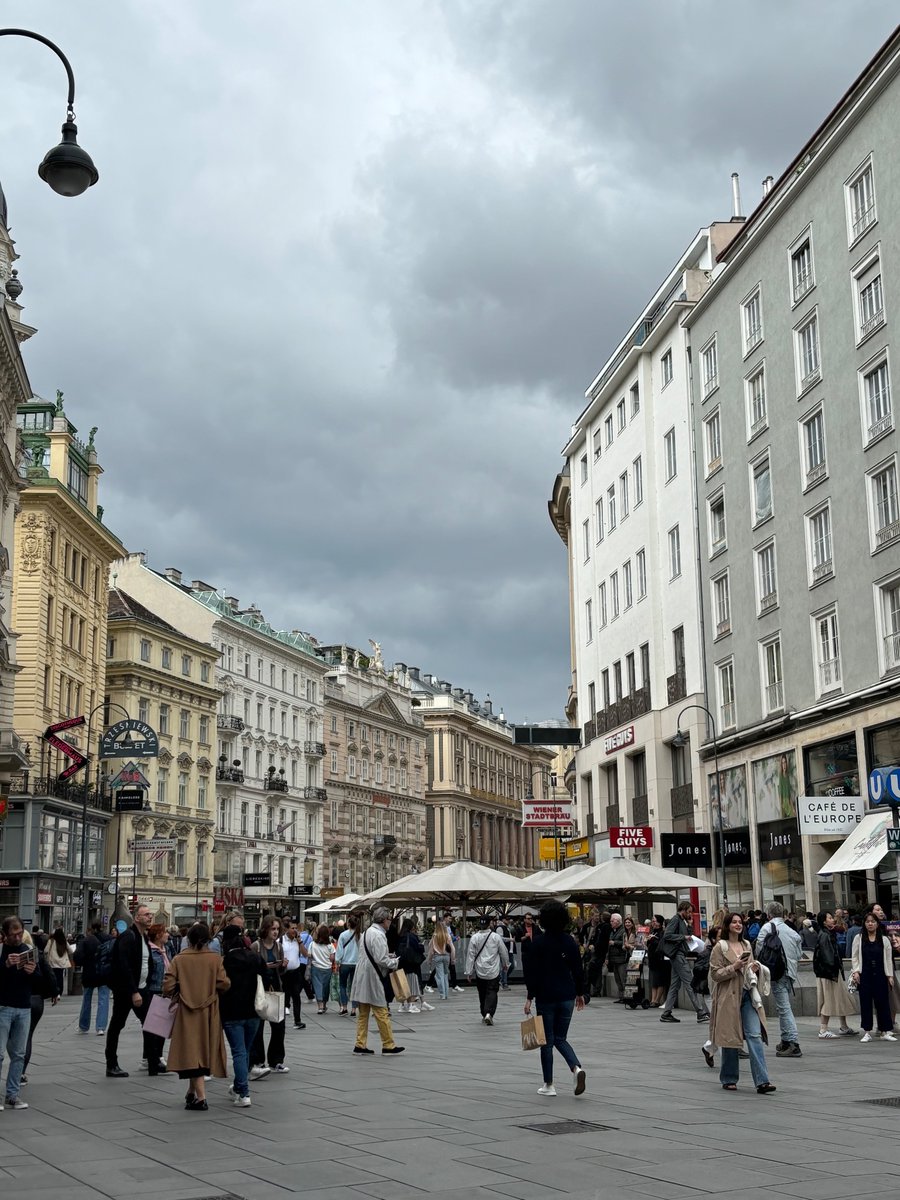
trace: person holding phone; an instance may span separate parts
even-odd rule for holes
[[[768,1094],[777,1090],[769,1080],[762,1040],[766,1034],[765,1015],[755,985],[761,969],[754,959],[750,943],[745,936],[743,919],[739,913],[724,914],[722,935],[713,948],[710,958],[710,983],[712,991],[712,1008],[709,1033],[710,1041],[721,1049],[720,1083],[725,1091],[736,1092],[739,1079],[739,1053],[746,1039],[749,1052],[752,1078],[758,1094]]]
[[[32,977],[36,969],[36,955],[33,947],[29,947],[23,942],[24,928],[19,916],[9,916],[2,922],[3,945],[0,951],[0,1076],[2,1071],[4,1053],[9,1057],[4,1101],[0,1102],[0,1107],[14,1110],[27,1109],[29,1105],[19,1099],[19,1095],[31,1020]]]

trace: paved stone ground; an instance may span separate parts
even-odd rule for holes
[[[736,1094],[724,1093],[698,1051],[704,1035],[689,1012],[679,1026],[659,1024],[657,1014],[596,1001],[573,1022],[572,1040],[587,1070],[588,1091],[576,1100],[566,1067],[557,1059],[558,1099],[539,1097],[539,1058],[520,1050],[521,987],[503,994],[496,1026],[481,1026],[474,992],[454,996],[434,1012],[395,1018],[395,1030],[408,1052],[395,1058],[352,1056],[352,1023],[334,1013],[319,1019],[306,1008],[307,1030],[288,1029],[288,1075],[253,1084],[253,1107],[237,1111],[227,1102],[225,1081],[211,1082],[209,1114],[186,1113],[181,1105],[184,1087],[174,1076],[151,1079],[136,1071],[141,1045],[133,1019],[120,1045],[122,1065],[134,1072],[127,1081],[105,1079],[101,1038],[76,1035],[77,999],[67,999],[44,1017],[24,1094],[30,1110],[0,1113],[0,1196],[28,1200],[142,1200],[143,1196],[179,1200],[234,1196],[250,1200],[278,1200],[303,1193],[307,1200],[392,1200],[419,1192],[431,1200],[533,1200],[566,1196],[584,1200],[654,1197],[662,1200],[723,1195],[732,1200],[802,1198],[826,1200],[900,1194],[900,1110],[860,1102],[900,1094],[900,1044],[817,1041],[814,1021],[801,1021],[802,1060],[769,1060],[776,1095],[758,1097],[747,1074]],[[614,1127],[548,1136],[522,1126],[575,1118]]]

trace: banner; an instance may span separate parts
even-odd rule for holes
[[[797,800],[801,834],[807,836],[816,834],[838,836],[845,836],[857,825],[864,815],[865,803],[861,796],[813,796],[799,796]]]
[[[551,827],[570,826],[574,825],[573,805],[569,798],[565,800],[550,800],[522,799],[522,827],[539,827],[546,828]]]

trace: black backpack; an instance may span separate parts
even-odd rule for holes
[[[784,948],[779,935],[777,926],[772,923],[764,937],[757,947],[757,959],[759,963],[768,968],[772,981],[777,981],[784,977],[787,972],[787,960]]]
[[[99,944],[93,963],[93,975],[98,984],[108,985],[113,973],[113,954],[116,943],[115,939],[111,938]]]

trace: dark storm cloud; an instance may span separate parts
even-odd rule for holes
[[[64,95],[61,68],[43,48],[3,39],[2,175],[19,250],[27,317],[42,331],[24,350],[34,388],[45,395],[61,386],[81,431],[98,424],[106,517],[129,547],[259,604],[272,622],[332,641],[382,640],[386,653],[492,697],[514,719],[559,715],[569,677],[565,553],[546,517],[546,502],[582,392],[698,226],[729,213],[729,174],[741,170],[748,206],[764,174],[777,174],[887,34],[894,15],[887,4],[628,4],[513,2],[182,3],[97,0],[88,8],[13,0],[4,16],[59,40],[76,67],[81,141],[98,161],[101,183],[78,201],[61,201],[36,180],[33,169],[58,130]]]

